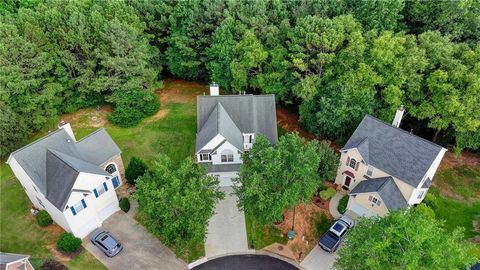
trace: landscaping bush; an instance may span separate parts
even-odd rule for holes
[[[330,187],[329,188],[320,192],[320,198],[323,200],[328,200],[332,198],[336,193],[336,190],[334,188]]]
[[[339,202],[338,209],[339,213],[341,214],[345,213],[349,198],[349,196],[345,196],[341,198]]]
[[[132,157],[128,166],[125,172],[125,174],[127,181],[131,184],[135,184],[135,181],[138,177],[143,176],[148,169],[147,165],[141,159],[136,157]]]
[[[36,218],[39,225],[43,227],[47,226],[53,223],[53,221],[51,217],[47,211],[43,210],[42,210],[37,214]]]
[[[57,248],[61,251],[67,253],[71,253],[77,251],[80,246],[82,242],[80,238],[75,237],[73,234],[65,232],[66,233],[62,233],[56,243]]]
[[[125,213],[129,211],[130,207],[130,203],[128,199],[128,198],[125,197],[125,198],[120,199],[119,204],[120,209],[124,211]]]

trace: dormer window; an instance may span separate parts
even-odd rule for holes
[[[200,161],[211,161],[211,155],[207,153],[208,154],[200,154]]]

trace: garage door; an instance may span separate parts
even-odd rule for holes
[[[119,210],[118,202],[114,201],[109,204],[110,205],[105,206],[102,210],[99,211],[99,218],[102,222],[106,219],[112,214]]]
[[[364,216],[369,217],[375,216],[377,215],[368,209],[355,202],[353,202],[350,208],[350,210],[354,212],[358,215],[360,216]]]
[[[97,223],[95,217],[87,222],[81,225],[76,228],[76,231],[73,232],[75,235],[76,236],[80,238],[84,238],[86,236],[95,229],[97,228]]]

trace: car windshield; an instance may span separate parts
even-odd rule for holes
[[[101,238],[101,244],[102,244],[108,248],[106,249],[111,249],[115,248],[117,244],[118,244],[116,240],[109,235],[105,235],[105,236]]]
[[[337,222],[332,226],[332,230],[333,230],[340,234],[345,228],[343,225],[338,222]]]

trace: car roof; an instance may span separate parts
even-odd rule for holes
[[[98,238],[97,237],[97,241],[101,242],[103,245],[109,249],[115,247],[118,243],[119,242],[110,235],[111,234],[105,233],[102,237]]]
[[[343,222],[339,222],[338,220],[331,226],[330,230],[338,234],[338,235],[342,234],[346,229],[347,231],[347,227]]]

